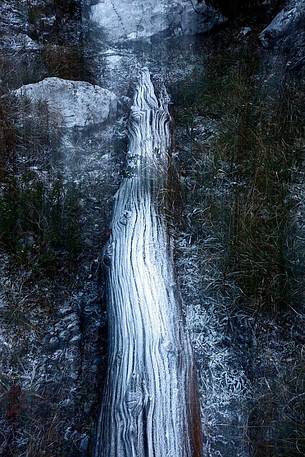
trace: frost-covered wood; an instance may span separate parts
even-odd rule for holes
[[[147,70],[141,75],[134,99],[130,124],[129,136],[128,167],[130,175],[124,179],[116,196],[112,227],[112,234],[107,251],[109,298],[109,368],[99,425],[95,457],[192,457],[200,455],[200,421],[197,409],[196,389],[190,344],[183,327],[179,295],[175,283],[171,247],[164,218],[159,210],[158,197],[165,185],[170,143],[170,121],[167,96],[164,89],[158,102]]]

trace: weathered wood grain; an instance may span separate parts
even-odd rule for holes
[[[95,457],[192,457],[200,455],[201,437],[190,344],[183,327],[179,295],[175,282],[171,246],[164,219],[158,202],[166,184],[169,151],[171,138],[167,95],[165,89],[157,100],[148,70],[143,70],[134,97],[129,130],[128,176],[124,179],[116,196],[112,225],[112,234],[107,250],[109,301],[109,370],[98,429]]]

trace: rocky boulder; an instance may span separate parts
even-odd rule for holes
[[[92,6],[91,11],[91,19],[101,27],[108,41],[113,42],[151,37],[160,33],[167,35],[189,35],[207,32],[217,25],[224,21],[224,17],[216,9],[209,5],[205,1],[193,0],[146,0],[144,3],[143,0],[110,0],[109,2],[101,1]]]
[[[304,27],[305,19],[305,0],[289,0],[285,8],[280,11],[274,18],[270,24],[262,31],[260,35],[260,39],[264,47],[267,47],[271,45],[276,45],[278,41],[296,32],[302,24]]]
[[[116,95],[112,92],[99,86],[93,85],[87,82],[66,80],[55,77],[49,77],[37,83],[25,85],[14,91],[14,95],[28,99],[33,102],[45,102],[48,106],[49,111],[56,116],[59,121],[60,126],[69,128],[74,127],[86,127],[103,123],[113,116],[116,113],[118,104]]]
[[[305,0],[288,0],[286,7],[279,12],[268,26],[264,29],[260,35],[261,44],[266,48],[275,48],[276,51],[282,54],[286,63],[286,70],[292,72],[305,73]]]

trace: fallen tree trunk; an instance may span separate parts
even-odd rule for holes
[[[141,75],[134,99],[129,132],[128,171],[129,176],[124,179],[116,196],[111,237],[107,250],[109,302],[108,312],[109,324],[109,370],[98,429],[95,457],[199,457],[201,453],[201,441],[200,420],[197,404],[196,386],[190,344],[183,327],[180,298],[174,279],[172,252],[164,218],[160,210],[159,198],[166,186],[169,150],[171,141],[167,94],[165,90],[157,100],[149,73],[146,69]]]

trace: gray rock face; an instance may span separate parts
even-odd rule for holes
[[[285,8],[281,10],[269,25],[263,31],[260,35],[262,45],[266,48],[273,48],[282,55],[283,59],[284,68],[289,71],[295,73],[304,74],[305,68],[305,0],[288,0]]]
[[[0,29],[3,34],[26,33],[28,32],[27,10],[26,5],[26,1],[22,0],[18,2],[15,0],[1,0],[0,17]]]
[[[69,128],[74,127],[85,127],[103,123],[112,117],[117,112],[117,98],[115,94],[110,91],[99,86],[93,85],[87,82],[66,80],[54,77],[52,77],[33,84],[25,85],[13,92],[17,96],[24,96],[35,102],[46,102],[51,113],[56,115],[60,126]]]
[[[206,5],[205,1],[198,3],[198,0],[147,0],[144,2],[141,0],[99,0],[101,1],[93,6],[91,12],[91,19],[99,25],[103,30],[106,36],[106,40],[112,42],[137,39],[150,37],[162,32],[168,35],[189,35],[206,32],[210,30],[218,24],[224,21],[224,17],[216,10],[210,6]]]
[[[10,34],[12,35],[4,35],[2,38],[0,45],[0,49],[8,50],[13,51],[36,51],[40,49],[40,48],[39,44],[38,44],[27,35],[23,33],[17,33],[16,35]]]
[[[305,0],[292,0],[288,2],[286,7],[279,12],[268,26],[264,29],[260,35],[260,39],[264,47],[267,47],[272,44],[276,44],[277,40],[278,40],[296,31],[302,21],[303,22],[305,19]]]

